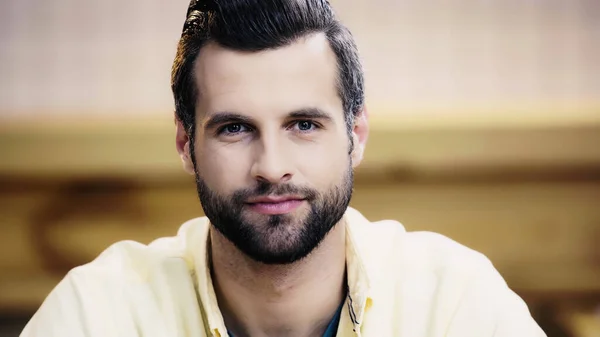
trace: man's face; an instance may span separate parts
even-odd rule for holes
[[[342,217],[350,201],[352,189],[351,139],[347,130],[342,103],[337,91],[337,64],[335,56],[323,34],[311,36],[279,49],[249,53],[231,51],[212,44],[204,46],[197,60],[194,75],[199,91],[196,114],[196,131],[192,154],[199,196],[204,210],[212,225],[249,257],[257,261],[270,264],[292,263],[306,256],[320,243],[329,231]]]

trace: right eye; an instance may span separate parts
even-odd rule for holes
[[[245,132],[249,131],[249,128],[242,124],[238,123],[233,123],[224,126],[219,129],[219,135],[236,135]]]

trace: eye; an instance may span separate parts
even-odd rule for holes
[[[314,122],[307,120],[303,120],[301,121],[297,121],[295,124],[295,125],[300,132],[309,132],[314,130],[318,128],[318,127]]]
[[[248,131],[248,129],[245,125],[238,123],[233,123],[224,126],[219,129],[219,134],[230,135],[234,135]]]

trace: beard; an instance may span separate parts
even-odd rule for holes
[[[353,185],[353,171],[350,164],[340,183],[321,194],[312,188],[295,186],[290,184],[273,184],[265,181],[257,182],[257,186],[253,188],[236,190],[231,196],[223,196],[210,189],[196,170],[196,183],[199,198],[204,211],[212,226],[230,241],[242,252],[253,260],[266,264],[291,264],[308,256],[323,240],[332,228],[340,221],[348,207],[352,195]],[[306,212],[299,208],[288,214],[275,215],[247,214],[247,202],[250,198],[265,196],[280,196],[290,194],[302,196],[309,206]]]

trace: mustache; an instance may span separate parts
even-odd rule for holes
[[[275,184],[268,182],[262,181],[257,184],[257,187],[238,190],[232,194],[233,201],[240,204],[246,202],[248,199],[253,198],[271,196],[282,196],[291,194],[300,196],[309,201],[316,199],[318,195],[318,192],[311,188],[298,186],[291,184]]]

